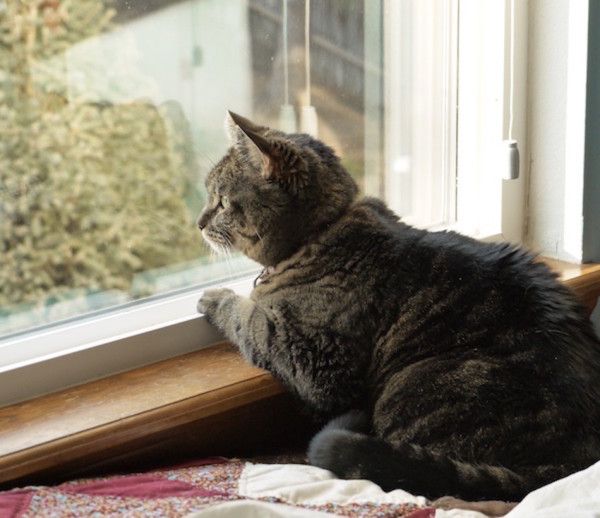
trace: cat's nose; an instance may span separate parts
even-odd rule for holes
[[[210,220],[211,215],[209,211],[205,210],[203,210],[200,214],[198,218],[197,223],[199,229],[202,230],[207,226]]]

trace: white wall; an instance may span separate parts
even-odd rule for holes
[[[585,115],[587,55],[588,0],[530,0],[529,6],[528,93],[529,104],[528,117],[528,130],[530,177],[528,200],[527,243],[535,250],[549,256],[579,263],[582,257],[582,229]]]

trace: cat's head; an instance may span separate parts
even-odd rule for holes
[[[313,239],[329,225],[339,218],[356,197],[358,190],[354,181],[343,167],[332,149],[306,134],[288,134],[256,124],[230,111],[226,117],[226,127],[232,147],[206,177],[207,203],[198,219],[198,224],[204,238],[214,250],[221,252],[231,249],[239,250],[249,257],[266,266],[274,265],[293,254],[296,250]]]

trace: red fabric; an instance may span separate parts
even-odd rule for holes
[[[0,493],[0,518],[18,518],[28,510],[29,505],[33,492],[25,490],[21,491],[6,493]]]
[[[435,518],[436,509],[434,508],[423,508],[414,511],[409,514],[404,517],[406,518]]]
[[[76,493],[99,496],[113,496],[143,498],[188,497],[210,497],[223,495],[223,492],[196,487],[184,482],[162,478],[152,475],[132,475],[128,476],[117,477],[106,480],[83,482],[73,484],[65,483],[55,489]]]

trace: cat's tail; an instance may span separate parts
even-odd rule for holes
[[[468,500],[495,499],[511,501],[519,500],[532,490],[544,484],[537,473],[519,474],[505,467],[469,463],[450,459],[413,444],[394,446],[383,440],[357,431],[358,418],[354,417],[343,417],[333,421],[313,438],[309,446],[308,457],[311,464],[332,471],[336,476],[346,479],[365,479],[373,481],[385,490],[401,489],[430,498],[435,498],[445,495],[457,496]],[[560,478],[564,473],[552,474],[553,468],[544,468],[544,478]]]

